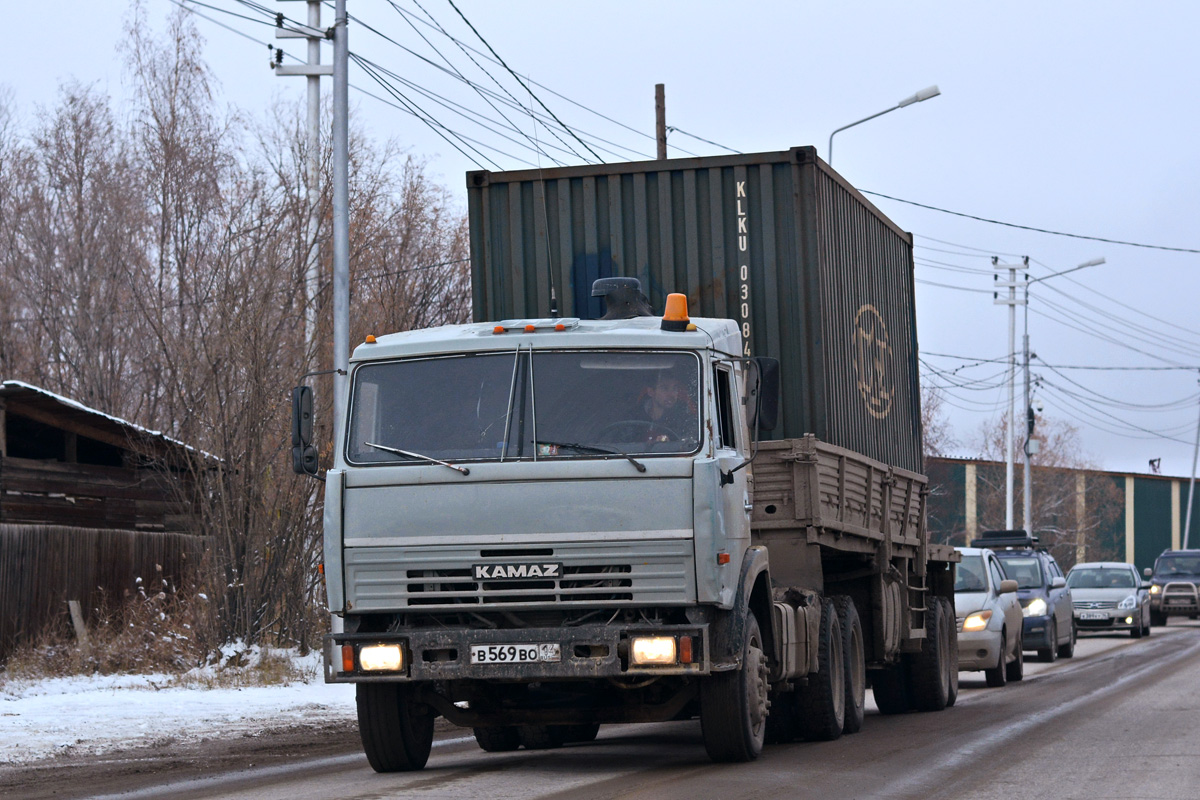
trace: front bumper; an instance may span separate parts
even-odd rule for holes
[[[532,681],[709,674],[712,665],[708,650],[708,624],[696,625],[665,625],[649,627],[608,625],[509,629],[421,629],[392,633],[339,633],[326,636],[324,651],[325,681],[329,683],[447,681],[458,680],[505,680]],[[629,640],[635,636],[692,636],[692,663],[678,663],[668,666],[634,666],[629,661]],[[397,672],[364,672],[355,664],[354,671],[343,671],[342,645],[359,646],[369,644],[397,643],[401,645],[404,656],[403,667]],[[559,660],[528,663],[470,663],[471,645],[510,645],[559,644]]]
[[[1129,630],[1141,627],[1143,612],[1141,608],[1129,610],[1110,609],[1098,610],[1074,610],[1074,617],[1078,631],[1120,630]],[[1085,619],[1082,615],[1089,615],[1099,618]]]
[[[1044,649],[1057,646],[1056,642],[1051,642],[1051,615],[1031,616],[1023,618],[1023,636],[1022,641],[1024,650]]]
[[[1195,586],[1186,582],[1173,582],[1164,585],[1159,593],[1151,595],[1151,607],[1153,611],[1167,616],[1184,615],[1191,615],[1200,613],[1200,596]]]
[[[959,669],[965,671],[974,671],[994,668],[997,664],[1000,657],[1000,631],[986,630],[962,633],[961,628],[958,634],[959,662]]]

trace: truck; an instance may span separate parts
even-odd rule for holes
[[[359,727],[369,765],[382,772],[422,769],[429,758],[435,717],[470,729],[485,752],[548,748],[595,738],[600,725],[699,719],[704,748],[715,762],[751,762],[768,742],[831,740],[860,730],[868,687],[882,713],[941,710],[955,702],[958,673],[951,548],[930,543],[925,521],[911,239],[806,146],[780,152],[506,172],[467,174],[474,322],[367,337],[352,354],[344,418],[335,420],[332,462],[325,471],[323,572],[335,630],[325,639],[325,681],[355,684]],[[316,473],[310,388],[293,390],[293,454],[297,472]]]

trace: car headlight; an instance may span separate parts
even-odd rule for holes
[[[1031,600],[1023,609],[1023,616],[1044,616],[1047,612],[1047,604],[1045,600],[1039,597]]]
[[[1138,603],[1138,599],[1136,595],[1131,594],[1122,600],[1117,606],[1119,610],[1131,610],[1137,608]]]
[[[964,621],[963,627],[963,631],[977,631],[985,629],[993,614],[992,610],[982,610],[969,615]]]
[[[1161,591],[1161,586],[1156,584],[1150,587],[1149,591],[1151,595],[1158,595]]]

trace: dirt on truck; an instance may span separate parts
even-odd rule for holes
[[[337,420],[333,461],[326,466],[324,567],[330,605],[340,624],[326,642],[326,681],[357,683],[359,727],[368,760],[376,771],[420,770],[428,758],[435,717],[471,729],[485,751],[546,748],[594,738],[600,724],[700,718],[706,751],[714,761],[752,761],[767,741],[827,740],[860,730],[867,687],[883,713],[943,710],[957,695],[952,549],[927,541],[910,239],[807,147],[773,153],[468,175],[474,314],[471,324],[369,337],[352,355],[346,418]],[[303,387],[294,393],[296,470],[311,473],[311,397]]]

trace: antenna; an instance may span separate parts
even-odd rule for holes
[[[530,88],[530,100],[529,113],[533,127],[534,138],[538,161],[539,183],[543,216],[544,233],[547,252],[548,273],[550,294],[550,318],[555,319],[560,317],[557,300],[554,276],[553,254],[550,244],[548,229],[548,211],[546,203],[546,188],[543,175],[542,156],[537,130],[537,123],[533,113],[532,104],[532,92]],[[527,82],[532,83],[531,77],[527,75]]]

